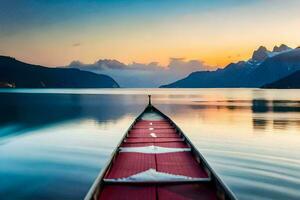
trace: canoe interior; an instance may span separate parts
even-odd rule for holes
[[[190,141],[176,125],[172,120],[151,105],[148,105],[144,111],[137,118],[128,130],[115,151],[110,161],[100,174],[85,199],[87,200],[144,199],[183,199],[210,199],[208,200],[219,199],[223,200],[230,199],[236,199],[232,193],[216,174],[197,150]]]

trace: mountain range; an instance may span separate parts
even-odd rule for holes
[[[0,56],[0,87],[32,88],[112,88],[119,87],[118,83],[108,76],[80,70],[78,69],[54,68],[50,68],[42,66],[29,64],[19,61],[11,57],[4,56]]]
[[[170,83],[182,78],[195,71],[204,70],[206,66],[201,61],[197,60],[187,60],[183,58],[170,58],[168,63],[164,65],[159,64],[158,62],[142,63],[133,62],[128,64],[123,63],[117,60],[111,59],[100,59],[93,63],[89,64],[85,64],[79,61],[75,61],[71,62],[68,66],[64,66],[64,68],[74,68],[88,71],[101,74],[105,74],[111,77],[118,82],[121,87],[134,88],[156,88],[164,84]]]
[[[152,87],[161,83],[171,82],[170,84],[162,85],[163,88],[220,88],[251,87],[256,88],[260,87],[271,88],[299,88],[297,81],[299,77],[300,63],[300,47],[293,49],[283,44],[270,50],[262,46],[253,52],[252,56],[249,60],[232,63],[223,68],[212,71],[203,71],[205,66],[199,60],[189,60],[187,61],[182,58],[172,58],[167,66],[161,66],[155,62],[147,64],[134,63],[127,65],[116,60],[103,59],[98,61],[93,64],[83,64],[77,61],[73,62],[69,66],[52,68],[25,63],[17,60],[11,57],[4,56],[0,56],[0,87],[35,88],[110,88],[119,87],[119,81],[126,87]],[[118,79],[117,83],[111,76]],[[182,79],[185,75],[187,77]]]
[[[194,72],[187,76],[187,77],[166,85],[160,86],[164,88],[223,88],[246,87],[261,87],[269,83],[271,83],[287,76],[295,72],[300,69],[300,48],[293,49],[283,44],[282,45],[274,47],[272,51],[262,46],[253,52],[252,58],[247,61],[241,61],[236,63],[232,63],[222,69],[218,69],[214,71],[202,71]]]

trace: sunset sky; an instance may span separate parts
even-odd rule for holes
[[[258,46],[263,45],[271,49],[275,45],[284,43],[292,47],[300,46],[300,0],[211,0],[207,1],[201,0],[118,0],[97,1],[93,0],[86,1],[74,0],[55,0],[51,1],[39,0],[2,0],[0,8],[0,54],[12,56],[27,62],[49,66],[60,66],[67,65],[75,59],[85,63],[92,63],[99,59],[116,59],[127,64],[134,62],[147,63],[156,61],[163,65],[167,64],[170,58],[184,58],[188,60],[199,60],[210,66],[224,66],[233,61],[248,59]]]

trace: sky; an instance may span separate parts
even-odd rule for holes
[[[270,49],[274,46],[283,43],[293,47],[300,46],[300,33],[299,29],[300,21],[300,0],[180,0],[67,0],[1,0],[0,13],[0,54],[12,56],[27,62],[48,66],[65,66],[76,60],[85,63],[93,63],[100,59],[115,59],[126,64],[135,63],[149,63],[156,62],[163,66],[170,65],[170,59],[175,58],[189,61],[197,60],[210,68],[223,67],[232,62],[248,59],[258,46],[263,45]]]

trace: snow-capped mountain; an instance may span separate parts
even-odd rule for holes
[[[251,62],[256,64],[256,65],[260,64],[265,60],[268,58],[278,55],[282,53],[284,53],[293,50],[293,49],[284,44],[282,44],[278,47],[279,46],[274,46],[273,51],[268,50],[266,47],[262,46],[261,46],[256,50],[253,53],[252,58],[247,62]]]
[[[275,46],[271,52],[266,48],[262,46],[253,52],[252,58],[247,61],[242,61],[235,63],[230,64],[224,68],[213,71],[197,72],[192,73],[187,77],[170,84],[161,87],[186,87],[201,88],[206,87],[210,88],[219,87],[259,87],[265,84],[275,81],[288,75],[300,69],[300,48],[293,49],[285,45],[280,45],[279,47]]]

